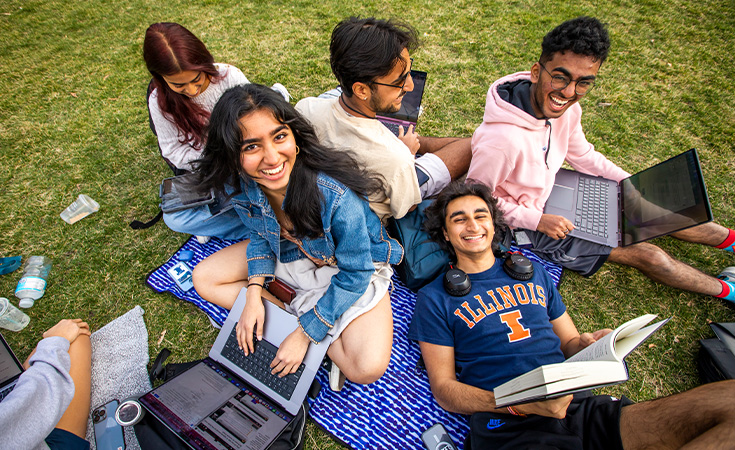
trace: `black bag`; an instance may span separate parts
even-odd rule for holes
[[[134,220],[128,225],[133,229],[147,229],[158,223],[163,216],[163,211],[158,211],[157,215],[148,221],[144,222],[138,220]],[[154,135],[158,136],[150,113],[149,104],[149,100],[153,90],[153,80],[151,80],[147,86],[145,99],[149,120],[149,126]],[[187,173],[187,171],[178,168],[166,158],[164,158],[159,143],[159,152],[164,160],[173,172],[174,176],[182,175]]]
[[[159,197],[161,201],[160,207],[163,213],[170,213],[206,205],[210,205],[216,202],[216,196],[214,190],[206,192],[199,192],[194,184],[196,180],[196,175],[192,173],[189,173],[164,179],[159,188]]]
[[[152,414],[145,414],[139,423],[134,425],[135,433],[142,450],[186,450],[190,448]],[[303,441],[306,419],[309,408],[308,403],[305,399],[298,413],[282,433],[268,448],[272,450],[303,450]],[[182,373],[200,362],[201,360],[192,361],[187,363],[167,364],[164,368],[163,364],[170,354],[170,350],[163,348],[154,362],[149,374],[152,383],[157,380],[166,381]],[[318,392],[313,384],[309,396],[315,397]]]
[[[404,257],[402,262],[396,266],[396,270],[406,286],[414,292],[430,282],[446,270],[450,260],[449,255],[430,239],[428,234],[423,227],[425,217],[424,210],[433,202],[432,198],[423,201],[413,210],[400,219],[390,218],[388,224],[388,233],[404,247]]]
[[[700,349],[697,362],[701,383],[707,383],[729,379],[735,379],[735,323],[711,323],[710,325],[717,337],[709,339],[700,340]]]

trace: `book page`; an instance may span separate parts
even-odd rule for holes
[[[646,314],[630,320],[625,323],[617,328],[616,331],[619,331],[618,337],[616,341],[629,336],[633,334],[638,332],[642,327],[654,320],[658,316],[651,314]]]
[[[572,364],[558,363],[541,366],[506,382],[496,387],[494,390],[495,395],[499,397],[544,385],[561,380],[576,378],[585,375],[586,372],[584,367],[577,364]]]
[[[566,364],[562,363],[551,366],[564,366],[577,367],[583,371],[577,376],[566,378],[559,378],[554,382],[552,377],[547,384],[521,389],[517,386],[512,386],[516,389],[504,389],[506,385],[515,383],[510,382],[495,388],[495,401],[497,406],[501,406],[543,400],[579,391],[620,383],[627,380],[627,371],[624,364],[612,361],[589,361]]]
[[[605,360],[614,361],[620,361],[648,336],[638,336],[639,340],[631,336],[637,335],[638,330],[657,316],[650,314],[645,314],[626,322],[596,342],[566,360],[569,362],[578,361]],[[617,344],[629,336],[632,340],[627,345],[623,345],[624,350],[623,352]],[[649,334],[656,330],[652,329]]]
[[[600,360],[617,361],[617,359],[613,347],[613,340],[617,335],[617,330],[615,330],[594,343],[583,349],[564,362],[591,361]]]
[[[639,345],[659,328],[671,318],[668,318],[643,328],[627,337],[616,341],[614,345],[616,353],[621,360],[629,354]]]

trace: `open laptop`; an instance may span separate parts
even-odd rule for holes
[[[404,95],[400,109],[393,113],[382,113],[377,115],[376,118],[393,132],[397,137],[399,133],[399,125],[402,125],[405,133],[410,125],[413,125],[415,129],[421,110],[421,105],[427,76],[426,72],[411,70],[411,75],[414,85],[414,89]]]
[[[576,226],[568,235],[612,247],[627,246],[711,221],[712,215],[696,148],[692,149],[633,175],[617,183],[611,180],[562,169],[557,174],[554,186],[544,209],[544,213],[564,216]]]
[[[20,362],[15,355],[2,335],[0,333],[0,341],[2,341],[2,346],[0,346],[0,402],[13,390],[18,379],[24,370]]]
[[[246,302],[246,288],[243,287],[207,358],[191,368],[142,396],[139,400],[143,406],[193,449],[209,449],[226,450],[239,449],[258,450],[267,448],[281,433],[299,411],[331,341],[328,337],[318,344],[310,344],[303,362],[298,371],[281,379],[271,374],[269,367],[278,345],[299,326],[296,317],[264,299],[265,317],[263,340],[257,342],[255,352],[246,357],[237,344],[235,328]]]

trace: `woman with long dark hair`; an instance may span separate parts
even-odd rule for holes
[[[264,319],[264,285],[275,277],[296,290],[296,296],[285,308],[298,316],[300,326],[282,343],[272,364],[274,371],[283,375],[297,371],[310,341],[319,342],[329,336],[333,339],[328,354],[334,363],[329,383],[336,387],[339,370],[354,383],[370,383],[379,378],[387,368],[392,341],[392,316],[389,294],[391,265],[400,262],[403,252],[398,242],[390,238],[364,198],[382,187],[381,180],[362,172],[349,153],[324,148],[318,141],[311,125],[287,102],[267,87],[251,84],[228,89],[213,110],[207,144],[197,167],[202,185],[209,188],[230,190],[232,204],[250,233],[250,239],[225,248],[201,262],[194,270],[194,285],[204,299],[230,309],[242,287],[246,287],[247,302],[237,327],[238,340],[246,355],[254,350],[253,333],[261,339]]]
[[[191,162],[201,157],[201,151],[206,141],[206,129],[211,111],[223,92],[231,87],[249,83],[244,74],[236,67],[226,64],[215,63],[214,59],[201,40],[184,27],[176,23],[154,23],[147,29],[143,46],[143,56],[147,67],[152,76],[149,92],[148,104],[152,128],[157,136],[162,156],[178,175],[191,170]],[[164,214],[164,220],[171,230],[203,236],[215,236],[227,239],[241,239],[246,236],[241,223],[233,211],[225,209],[213,217],[207,205]],[[282,85],[276,84],[273,89],[279,88],[288,96]]]

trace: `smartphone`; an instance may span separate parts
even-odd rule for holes
[[[125,450],[125,443],[122,426],[115,421],[115,413],[119,404],[118,400],[114,399],[104,405],[94,409],[92,413],[96,447],[99,450]]]
[[[186,292],[193,288],[192,271],[186,263],[182,261],[180,261],[173,266],[167,270],[168,273],[182,291]]]
[[[429,450],[457,450],[457,449],[443,425],[437,423],[422,433],[421,437],[425,447]]]
[[[521,230],[517,230],[513,232],[515,240],[519,248],[530,248],[533,246],[532,242],[525,232]]]

